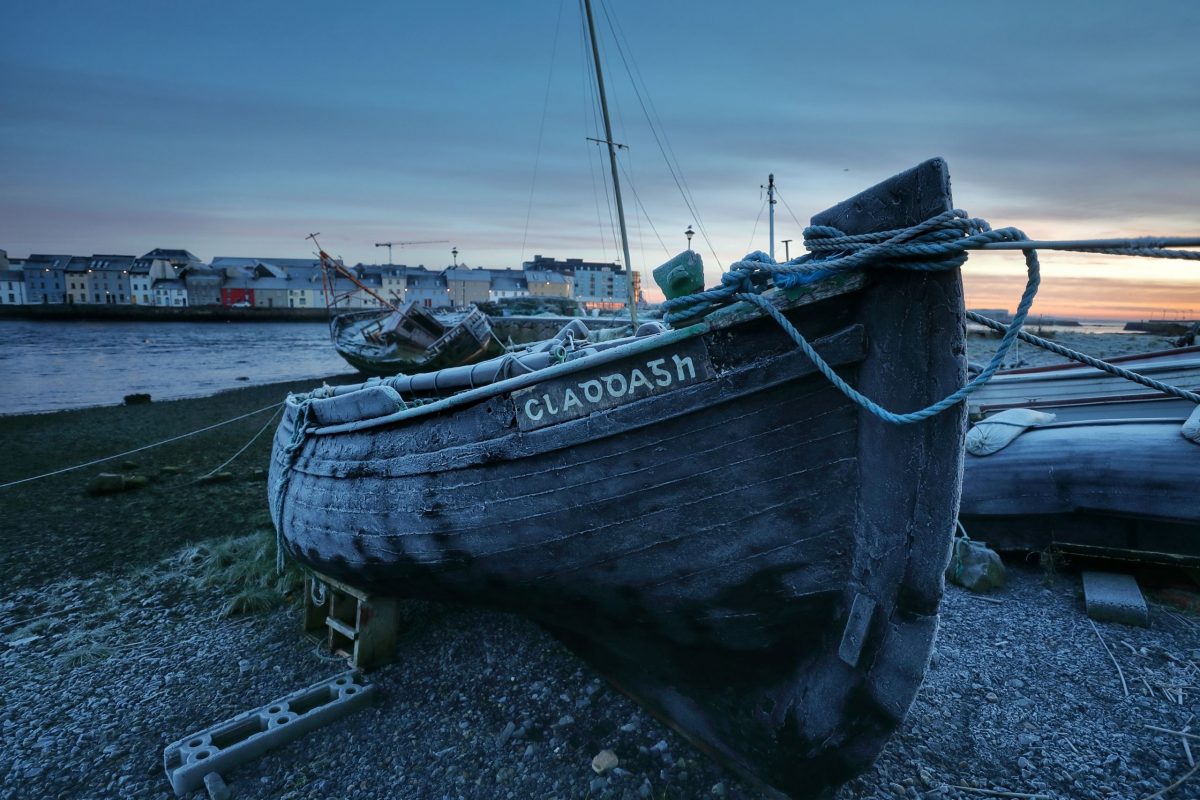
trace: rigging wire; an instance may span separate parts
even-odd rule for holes
[[[80,469],[121,458],[177,441],[227,425],[258,414],[265,411],[279,408],[283,403],[277,402],[265,407],[195,430],[123,452],[56,470],[42,474],[0,484],[0,489],[4,489],[18,485]]]
[[[638,194],[634,182],[630,173],[621,164],[621,170],[626,176],[631,191],[638,206],[655,236],[658,240],[668,258],[671,256],[671,251],[659,233]]]
[[[190,485],[199,483],[211,477],[238,458],[244,452],[268,429],[283,412],[284,407],[281,403],[274,414],[270,416],[267,421],[250,439],[229,458],[216,467],[185,485]]]
[[[775,191],[776,195],[784,205],[799,230],[803,230],[806,226],[801,224],[792,210],[783,197],[779,190],[778,184],[776,184]]]
[[[609,12],[606,4],[600,0],[600,4],[613,35],[617,50],[631,82],[648,125],[679,192],[709,248],[718,267],[723,268],[689,188],[681,167],[670,143],[660,117],[647,90],[645,99],[637,83],[646,86],[632,54],[626,59],[625,50],[622,46],[622,40],[628,41],[618,23]],[[662,138],[658,135],[662,127]],[[650,118],[652,110],[654,119]]]
[[[543,108],[537,143],[533,173],[521,249],[522,262],[525,262],[527,241],[531,218],[544,135],[557,50],[562,18],[566,0],[561,0],[556,25],[550,60],[550,68],[545,88]]]
[[[747,252],[751,252],[754,251],[754,241],[756,234],[758,225],[761,220],[764,208],[765,210],[767,203],[765,196],[757,216],[754,224],[749,242],[747,246]]]

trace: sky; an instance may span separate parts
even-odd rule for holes
[[[109,3],[0,0],[0,247],[16,258],[33,253],[144,253],[155,247],[186,248],[200,256],[307,257],[309,232],[347,262],[386,263],[385,241],[436,241],[393,249],[394,262],[447,267],[454,256],[472,266],[516,267],[534,255],[620,261],[602,151],[586,137],[600,138],[577,0],[340,3],[117,0]],[[797,255],[809,216],[933,155],[948,159],[956,205],[999,226],[1013,225],[1040,239],[1200,233],[1200,2],[847,2],[841,3],[594,0],[620,159],[633,265],[645,274],[687,245],[683,231],[692,224],[710,285],[728,263],[769,244],[762,186],[772,172],[780,189],[775,238]],[[1200,315],[1200,267],[1186,263],[1047,253],[1036,313],[1093,319]],[[1013,309],[1023,284],[1020,256],[974,256],[963,272],[969,306]]]

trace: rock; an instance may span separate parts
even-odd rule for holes
[[[946,579],[973,591],[984,592],[1004,585],[1006,573],[1005,568],[998,554],[986,547],[984,543],[960,537],[954,540],[951,559],[946,571]]]
[[[133,405],[148,404],[152,402],[151,394],[145,393],[130,393],[132,394],[125,395],[123,399],[125,405]]]
[[[725,797],[727,792],[724,782],[719,782],[712,786],[710,791],[713,796],[718,797]]]
[[[132,475],[124,477],[125,488],[130,489],[139,488],[145,486],[149,483],[149,477],[144,475]]]
[[[575,720],[571,715],[567,714],[562,716],[555,724],[553,727],[563,727],[572,724]]]
[[[86,490],[89,495],[96,496],[106,494],[118,493],[125,490],[126,487],[124,475],[117,473],[100,473],[91,480],[87,485]]]
[[[138,469],[139,465],[136,461],[126,460],[120,463],[121,469],[125,471],[132,471]]]
[[[179,474],[183,471],[182,467],[175,465],[168,465],[160,468],[160,473],[170,475],[175,474]]]
[[[592,760],[591,765],[592,770],[599,775],[603,775],[618,766],[620,762],[616,754],[611,750],[601,750]]]
[[[232,472],[226,471],[223,471],[204,475],[197,479],[197,483],[222,483],[232,481],[234,476]]]
[[[497,738],[497,744],[503,747],[512,736],[516,729],[515,724],[510,720],[501,731]]]

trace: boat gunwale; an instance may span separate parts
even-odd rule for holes
[[[411,407],[380,417],[306,429],[304,434],[322,436],[353,432],[391,424],[472,404],[535,385],[545,380],[568,375],[721,330],[749,320],[766,318],[766,314],[751,303],[740,301],[715,312],[707,318],[682,328],[669,330],[652,336],[635,338],[630,342],[582,357],[482,386],[464,390],[433,402]],[[786,311],[819,301],[860,291],[866,283],[864,278],[848,280],[831,279],[825,288],[833,288],[832,292],[813,297],[790,298],[781,291],[773,297],[776,307]],[[311,393],[289,396],[284,401],[288,411],[295,413]],[[345,394],[386,384],[386,379],[364,382]]]

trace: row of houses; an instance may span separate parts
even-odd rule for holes
[[[355,278],[338,277],[329,283],[317,259],[218,257],[206,264],[187,250],[159,248],[140,256],[97,254],[90,256],[39,254],[11,259],[0,249],[0,305],[57,304],[179,307],[215,305],[263,308],[325,308],[333,299],[339,308],[367,308],[381,305],[379,296],[395,304],[413,301],[430,308],[451,308],[515,297],[556,297],[577,299],[588,310],[616,311],[625,307],[630,275],[617,264],[573,259],[559,260],[538,255],[518,269],[471,268],[462,263],[436,271],[423,266],[358,264],[347,269]],[[641,298],[639,274],[633,273],[635,295]]]

